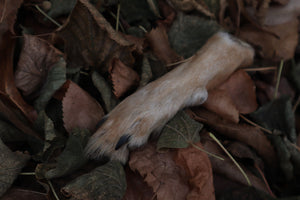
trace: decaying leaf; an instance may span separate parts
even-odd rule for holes
[[[219,25],[213,20],[208,20],[204,18],[198,17],[199,16],[186,15],[182,13],[178,13],[177,17],[170,29],[168,33],[169,39],[171,46],[177,53],[185,58],[189,57],[196,53],[204,44],[207,40],[209,38],[220,29]]]
[[[28,35],[24,35],[24,43],[23,47],[15,74],[15,79],[16,87],[21,90],[23,95],[27,96],[35,92],[38,93],[43,86],[46,80],[48,71],[53,67],[53,65],[57,63],[62,55],[60,52],[47,42],[35,36]]]
[[[153,144],[148,144],[140,149],[132,152],[129,162],[130,168],[134,171],[138,171],[138,173],[144,177],[144,181],[152,188],[158,200],[172,199],[176,200],[180,200],[185,199],[186,195],[188,194],[189,188],[180,168],[178,167],[172,159],[172,152],[161,153],[157,153],[155,148]]]
[[[17,188],[11,188],[0,198],[3,200],[7,200],[22,199],[39,200],[48,200],[49,198],[48,194],[39,192],[37,191],[30,190],[19,188],[15,187]]]
[[[297,19],[281,24],[274,26],[270,26],[265,29],[279,36],[278,38],[269,34],[271,33],[264,32],[252,25],[246,25],[241,27],[239,37],[256,47],[257,51],[261,57],[270,60],[275,61],[279,61],[282,59],[286,60],[291,59],[294,55],[295,51],[298,41],[298,25],[299,23]]]
[[[182,60],[182,57],[181,57],[171,48],[168,40],[168,36],[166,30],[166,28],[161,24],[163,23],[158,23],[157,27],[153,28],[151,31],[146,34],[146,37],[153,52],[155,56],[165,64],[167,65]]]
[[[6,147],[4,143],[0,139],[0,161],[1,159],[0,172],[1,176],[0,177],[0,196],[2,196],[11,185],[18,175],[23,167],[24,167],[26,163],[30,158],[30,156],[26,154],[24,154],[20,152],[13,152],[7,147]]]
[[[234,139],[250,146],[264,159],[269,166],[276,166],[277,158],[273,147],[270,142],[267,138],[262,131],[255,127],[245,124],[236,124],[225,120],[221,118],[215,114],[204,109],[194,109],[193,111],[197,114],[194,119],[208,125],[220,134],[222,134],[232,139]]]
[[[123,38],[120,33],[116,32],[95,7],[86,0],[78,0],[71,15],[68,19],[66,24],[60,29],[58,33],[65,41],[65,51],[67,55],[67,59],[69,66],[73,67],[82,66],[80,67],[93,66],[99,68],[102,72],[106,72],[109,64],[113,58],[118,58],[126,65],[131,65],[134,61],[133,57],[130,53],[134,50],[132,44]]]
[[[179,149],[176,154],[175,159],[176,164],[185,169],[187,176],[189,180],[190,190],[186,198],[186,199],[190,200],[194,199],[213,200],[215,199],[214,191],[212,167],[209,159],[206,153],[200,151],[194,147],[190,146],[190,147],[183,149]],[[203,149],[203,148],[200,142],[196,144],[196,145]]]
[[[70,133],[76,128],[87,129],[92,132],[94,132],[96,128],[97,123],[101,120],[104,115],[104,111],[97,101],[93,98],[76,84],[68,80],[68,88],[63,99],[62,103],[64,127]]]
[[[76,3],[76,0],[50,0],[51,4],[51,8],[48,13],[47,13],[50,17],[55,18],[61,15],[66,15],[70,13],[74,7]]]
[[[140,79],[139,78],[138,74],[132,69],[126,66],[123,62],[118,59],[113,59],[109,68],[109,72],[112,80],[113,86],[113,91],[116,97],[119,98],[122,96],[130,89],[134,86],[138,85]]]
[[[66,145],[63,152],[56,158],[57,162],[48,164],[46,163],[39,164],[38,168],[37,168],[39,176],[45,177],[45,178],[49,179],[56,178],[67,175],[73,172],[78,169],[88,161],[87,157],[84,154],[84,148],[86,144],[90,134],[88,130],[85,130],[75,129],[70,135],[66,143]]]
[[[202,129],[203,125],[190,118],[184,111],[179,111],[174,117],[174,118],[169,121],[165,126],[161,134],[157,143],[157,149],[160,150],[163,148],[184,148],[188,147],[191,143],[195,143],[200,141],[199,131]]]
[[[70,197],[77,199],[93,200],[96,199],[106,200],[117,199],[121,199],[125,193],[126,189],[126,182],[125,173],[123,167],[120,163],[115,161],[111,161],[104,165],[98,167],[89,173],[83,175],[79,177],[62,188],[62,192],[63,192],[65,196]]]

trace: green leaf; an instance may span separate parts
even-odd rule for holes
[[[43,111],[46,106],[48,102],[56,91],[65,83],[66,79],[66,65],[65,61],[61,58],[61,60],[54,65],[49,71],[47,78],[47,80],[42,90],[41,89],[41,93],[37,100],[35,102],[35,107],[37,111]]]
[[[125,193],[126,189],[126,178],[125,173],[123,167],[119,162],[115,161],[111,161],[106,164],[102,166],[98,167],[89,173],[81,176],[76,179],[67,185],[62,189],[64,193],[66,193],[76,199],[85,199],[90,200],[94,199],[109,200],[117,200],[122,199]]]
[[[112,89],[102,76],[98,74],[98,73],[94,71],[92,74],[92,79],[93,83],[100,93],[101,93],[102,99],[104,102],[106,111],[108,112],[112,110],[118,103],[118,100],[117,100],[112,92]]]
[[[85,130],[75,129],[70,136],[67,141],[66,146],[64,150],[59,156],[57,159],[57,163],[53,164],[40,164],[40,166],[36,169],[38,170],[37,174],[48,179],[56,178],[67,175],[75,171],[84,165],[88,160],[85,155],[84,152],[84,148],[87,142],[90,135],[89,131]]]
[[[1,159],[0,172],[1,176],[0,177],[0,196],[1,196],[5,193],[7,189],[9,189],[11,185],[17,177],[21,170],[25,165],[28,160],[29,160],[30,156],[22,153],[20,152],[13,152],[3,143],[1,139],[0,140],[0,161]]]
[[[34,157],[35,159],[45,161],[43,160],[48,160],[49,158],[55,150],[63,147],[64,145],[64,141],[65,141],[63,137],[60,133],[55,130],[54,125],[52,121],[46,114],[43,110],[42,112],[40,112],[36,121],[35,122],[35,128],[41,132],[44,132],[44,137],[45,139],[43,147],[38,154]]]
[[[54,18],[62,15],[66,15],[70,14],[76,3],[76,0],[50,0],[51,4],[51,8],[47,14],[51,17]]]
[[[294,114],[292,109],[292,105],[291,101],[289,97],[281,97],[270,102],[261,107],[256,111],[250,115],[256,122],[260,124],[264,127],[270,130],[274,130],[276,129],[286,134],[286,135],[291,142],[295,143],[297,138],[295,126],[295,119]]]
[[[157,149],[160,150],[163,148],[184,148],[188,147],[191,143],[195,143],[200,141],[199,131],[203,128],[203,124],[199,123],[192,119],[183,111],[179,111],[175,116],[175,117],[168,122],[165,126],[158,141],[157,145]]]
[[[182,13],[178,13],[178,15],[176,19],[173,23],[168,34],[171,46],[177,53],[185,58],[187,58],[191,56],[197,52],[213,34],[220,30],[220,26],[218,25],[216,21],[208,19],[190,15],[186,15]]]

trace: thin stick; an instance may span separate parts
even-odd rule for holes
[[[116,31],[120,30],[119,29],[119,25],[120,11],[121,5],[122,4],[118,3],[117,10],[116,23]]]
[[[278,90],[280,82],[280,80],[282,72],[284,62],[285,61],[281,60],[279,68],[279,70],[277,78],[276,87],[275,88],[274,99],[276,99],[278,94]]]
[[[144,33],[145,33],[149,32],[142,26],[140,25],[138,26],[142,31],[143,29]]]
[[[178,134],[182,136],[187,143],[190,144],[195,148],[215,158],[219,159],[223,161],[225,159],[219,156],[209,152],[203,149],[196,145],[192,142],[187,139],[181,132],[174,128],[168,125],[165,126],[167,127],[178,133]]]
[[[269,130],[263,127],[248,119],[244,116],[240,114],[240,117],[247,122],[252,125],[266,132],[267,133],[272,134],[272,131]]]
[[[173,63],[168,64],[165,66],[169,67],[180,64],[184,63],[190,60],[192,57],[189,57],[189,58]]]
[[[244,70],[248,72],[255,71],[262,71],[275,70],[278,68],[276,67],[263,67],[261,68],[244,68]]]
[[[295,112],[300,103],[300,96],[298,96],[297,100],[292,109],[293,111],[294,112]]]
[[[19,175],[30,176],[35,176],[35,172],[23,172],[19,173]]]
[[[238,168],[241,172],[245,178],[249,186],[251,186],[252,185],[247,175],[241,167],[231,155],[221,143],[210,131],[209,135],[222,149],[234,163]]]
[[[269,193],[272,197],[276,198],[276,197],[270,188],[270,187],[263,173],[257,164],[255,163],[254,165],[257,170],[262,178],[266,186]]]
[[[3,22],[6,11],[7,7],[6,3],[7,4],[6,0],[4,0],[4,3],[1,17],[0,22],[1,24]]]
[[[52,18],[45,13],[38,5],[35,5],[36,9],[48,19],[53,23],[59,27],[63,26],[57,22]]]
[[[50,180],[47,179],[47,181],[54,196],[56,200],[60,200],[52,184]]]

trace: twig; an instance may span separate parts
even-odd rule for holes
[[[3,22],[6,11],[7,7],[7,3],[5,2],[8,0],[4,0],[4,3],[1,17],[0,22],[1,24]]]
[[[191,60],[192,57],[189,57],[189,58],[176,62],[168,64],[165,66],[169,67],[180,64],[184,63],[190,60]]]
[[[294,112],[295,112],[300,103],[300,96],[298,96],[297,100],[292,109],[293,111]]]
[[[122,4],[118,3],[117,10],[116,24],[116,31],[120,30],[119,29],[119,25],[120,11],[121,5]]]
[[[275,70],[278,68],[274,67],[263,67],[261,68],[244,68],[244,70],[248,72],[255,71],[262,71]]]
[[[47,179],[47,181],[54,196],[56,200],[60,200],[52,184],[50,180]]]
[[[248,119],[244,116],[240,114],[240,117],[247,122],[252,125],[266,132],[267,133],[272,134],[272,130],[271,132],[270,130],[263,127]]]
[[[266,186],[269,193],[272,197],[276,198],[276,197],[270,188],[270,187],[263,173],[257,164],[255,163],[254,165],[257,170],[262,178]]]
[[[279,72],[278,73],[276,85],[275,89],[274,98],[275,100],[277,98],[279,85],[282,72],[284,62],[285,61],[281,60],[279,68]]]
[[[52,18],[45,13],[38,5],[35,5],[36,9],[48,19],[53,23],[59,27],[63,26],[57,22]]]
[[[222,149],[234,163],[238,168],[241,172],[245,178],[249,186],[251,186],[252,185],[247,175],[241,167],[237,162],[226,149],[216,137],[210,132],[209,135]]]
[[[30,176],[35,176],[35,172],[23,172],[19,173],[19,175]]]

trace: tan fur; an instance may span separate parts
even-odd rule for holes
[[[254,52],[250,46],[243,42],[234,38],[226,33],[221,32],[216,34],[208,40],[201,50],[196,53],[188,62],[184,63],[160,78],[150,83],[129,96],[118,105],[108,114],[107,119],[91,138],[88,143],[86,150],[88,156],[97,159],[103,155],[107,155],[112,159],[125,163],[128,157],[129,149],[142,145],[146,142],[153,131],[160,128],[182,108],[189,106],[202,104],[207,98],[207,89],[211,89],[224,81],[237,68],[242,65],[248,65],[252,63]],[[130,136],[129,141],[117,150],[115,148],[120,138],[125,135]]]

